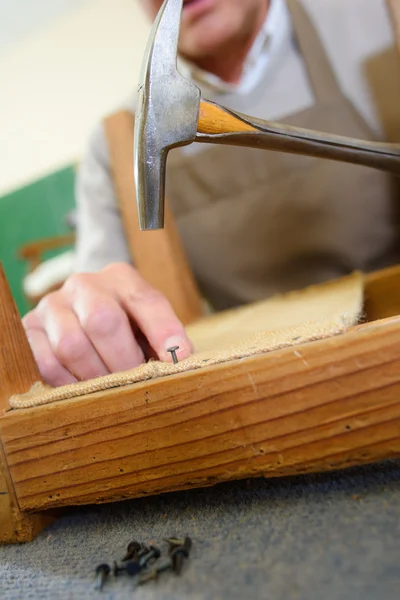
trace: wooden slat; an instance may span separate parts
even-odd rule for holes
[[[63,246],[72,245],[75,243],[76,236],[73,232],[65,235],[56,236],[49,238],[41,239],[28,243],[21,247],[18,254],[21,258],[29,260],[35,260],[41,257],[43,253],[59,248]]]
[[[9,408],[8,400],[11,394],[26,392],[34,382],[40,380],[40,375],[33,357],[21,323],[20,317],[13,299],[3,270],[0,263],[0,420],[3,418]],[[50,522],[50,517],[38,515],[31,516],[25,515],[20,511],[5,456],[0,435],[0,543],[9,543],[21,541],[28,541],[34,538],[40,530]]]
[[[400,266],[394,266],[371,273],[365,277],[364,288],[364,307],[366,319],[371,322],[377,320],[400,315]]]
[[[400,0],[387,0],[387,1],[391,15],[395,33],[396,39],[400,51]]]
[[[357,327],[343,335],[255,357],[72,400],[32,409],[13,411],[0,421],[0,431],[19,503],[25,511],[83,503],[97,503],[213,484],[221,481],[256,476],[276,476],[335,469],[379,460],[400,455],[400,317]]]
[[[176,314],[185,325],[195,321],[203,315],[203,301],[183,247],[175,221],[167,200],[165,208],[165,228],[152,231],[139,231],[133,170],[133,139],[134,121],[132,113],[122,111],[106,119],[104,124],[109,146],[112,171],[127,240],[133,262],[147,281],[154,287],[163,293],[170,302]]]

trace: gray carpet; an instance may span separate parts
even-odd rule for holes
[[[274,480],[253,480],[224,484],[211,488],[102,506],[75,509],[60,519],[30,545],[0,547],[0,599],[126,599],[135,597],[141,600],[221,599],[322,600],[398,600],[400,596],[400,462],[395,461],[338,473]],[[157,581],[135,589],[133,580],[123,576],[109,581],[101,593],[94,589],[94,567],[100,562],[121,558],[128,542],[133,538],[161,543],[162,538],[172,534],[193,536],[192,555],[181,578],[167,572]]]

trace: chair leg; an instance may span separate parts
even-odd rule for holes
[[[28,391],[32,384],[41,379],[40,375],[23,328],[19,314],[10,290],[3,270],[0,263],[0,419],[4,418],[5,413],[10,409],[8,401],[11,395]],[[10,543],[30,541],[45,527],[51,522],[52,516],[45,514],[37,514],[33,515],[21,512],[19,508],[2,443],[0,438],[0,543]]]

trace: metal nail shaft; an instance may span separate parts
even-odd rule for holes
[[[175,347],[168,348],[167,351],[171,354],[173,361],[174,364],[176,364],[178,363],[178,359],[176,353],[177,350],[179,350],[179,346],[173,346]]]

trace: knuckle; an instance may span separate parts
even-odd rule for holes
[[[84,332],[77,332],[71,332],[63,334],[56,342],[53,349],[56,355],[64,365],[68,364],[72,358],[74,361],[83,359],[88,349],[88,344]]]
[[[124,278],[131,277],[132,273],[136,273],[136,269],[131,265],[127,263],[123,262],[117,262],[106,266],[100,272],[100,274],[104,274],[106,276],[112,275],[118,278]]]
[[[35,312],[34,310],[29,312],[21,319],[23,327],[27,331],[34,328],[37,322]]]
[[[130,291],[129,296],[129,300],[133,303],[142,303],[153,307],[156,305],[160,307],[164,305],[166,306],[168,305],[168,301],[164,295],[156,289],[146,283],[143,285],[139,286],[134,290]]]
[[[35,310],[31,312],[33,314],[38,313],[36,314],[41,314],[52,311],[57,303],[58,292],[51,292],[42,298],[37,305]]]
[[[123,311],[119,309],[118,305],[102,300],[103,301],[98,301],[93,304],[90,311],[81,320],[82,326],[88,335],[89,337],[96,336],[109,336],[115,333],[124,323],[124,321],[128,319]]]
[[[39,359],[38,364],[39,370],[42,376],[47,382],[51,384],[55,382],[59,376],[60,369],[60,365],[55,356],[47,356]]]
[[[80,273],[75,273],[68,277],[68,279],[64,283],[61,289],[66,293],[74,295],[85,287],[88,283],[88,278],[89,278],[88,274]]]

